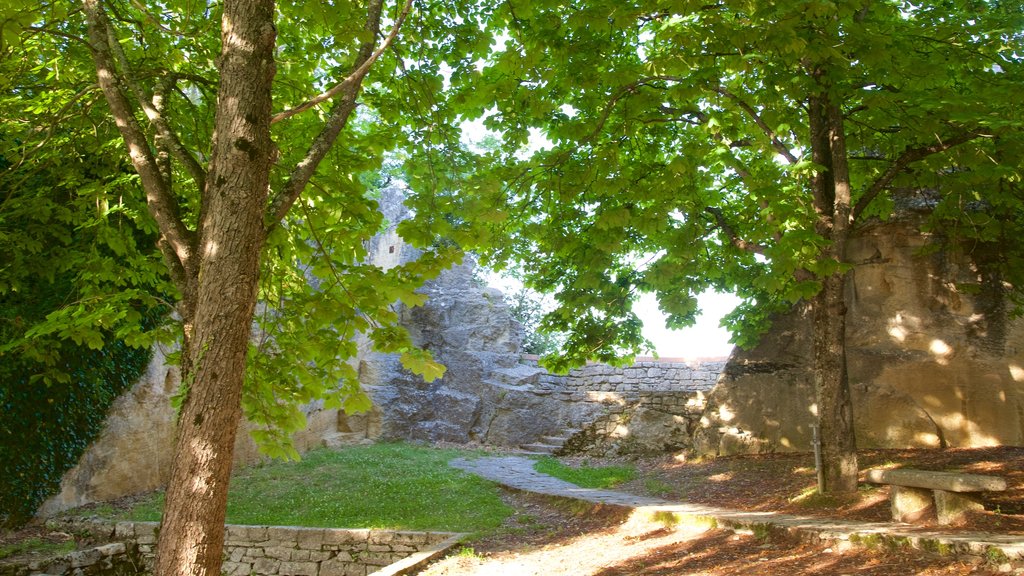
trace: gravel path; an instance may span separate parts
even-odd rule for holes
[[[918,549],[945,549],[955,554],[984,555],[991,548],[999,549],[1008,559],[1024,559],[1024,537],[1019,536],[975,532],[959,533],[915,529],[910,526],[891,523],[844,521],[789,515],[770,512],[746,512],[703,505],[676,502],[634,495],[611,490],[586,489],[533,470],[534,460],[517,456],[505,456],[473,459],[457,459],[450,462],[451,466],[516,489],[591,502],[624,506],[651,512],[673,513],[681,518],[714,518],[720,526],[741,529],[769,525],[800,533],[810,532],[825,540],[845,542],[858,539],[879,538],[903,541]]]

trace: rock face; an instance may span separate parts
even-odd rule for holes
[[[132,388],[117,399],[109,410],[102,433],[87,449],[76,466],[67,472],[62,479],[59,493],[45,501],[37,512],[39,516],[46,517],[71,508],[94,502],[113,500],[128,495],[143,493],[164,487],[169,479],[174,447],[176,414],[169,399],[178,391],[180,380],[179,368],[166,363],[167,349],[157,346],[146,372]],[[325,410],[316,404],[304,407],[308,423],[307,429],[293,436],[298,451],[304,451],[322,444],[324,436],[336,430],[338,415],[337,410]],[[263,459],[248,432],[248,424],[243,422],[238,433],[234,453],[235,466],[250,464]]]
[[[918,221],[911,217],[862,229],[852,244],[849,257],[856,265],[849,282],[847,346],[858,448],[1020,445],[1024,440],[1024,321],[1010,319],[1003,285],[984,271],[984,263],[934,249],[934,239],[918,231]],[[812,367],[811,321],[806,306],[800,306],[777,320],[771,332],[751,351],[734,351],[722,379],[710,395],[698,441],[701,453],[712,454],[775,450],[810,450],[815,409]]]
[[[168,366],[165,361],[167,350],[157,346],[146,372],[135,386],[116,400],[109,412],[102,435],[86,450],[76,467],[67,472],[62,480],[60,493],[44,502],[38,513],[45,516],[85,503],[114,499],[127,494],[154,490],[164,485],[169,477],[174,438],[174,411],[168,399],[178,388],[179,378],[177,369]]]

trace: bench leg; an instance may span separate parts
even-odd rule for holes
[[[934,494],[937,516],[939,525],[946,525],[955,523],[962,518],[965,512],[972,511],[980,511],[985,510],[978,498],[964,493],[957,493],[940,490],[934,490]]]
[[[936,511],[932,494],[933,490],[892,485],[890,496],[892,516],[894,521],[913,523],[930,516]]]

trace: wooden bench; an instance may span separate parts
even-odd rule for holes
[[[952,472],[944,472],[909,469],[870,469],[864,474],[869,483],[891,485],[890,501],[893,519],[902,522],[915,522],[935,514],[939,524],[946,525],[958,521],[966,511],[984,509],[978,497],[982,492],[1007,490],[1006,480],[1000,477]]]

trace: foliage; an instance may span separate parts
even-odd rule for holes
[[[451,458],[473,456],[471,452],[385,443],[366,446],[351,447],[335,451],[321,450],[307,453],[301,462],[273,462],[240,470],[233,479],[228,504],[228,522],[245,524],[424,530],[479,531],[497,528],[510,511],[502,502],[493,483],[451,468],[446,464]],[[133,520],[159,520],[163,498],[156,496],[138,505],[126,515]]]
[[[15,58],[12,45],[6,44],[0,58],[3,88],[0,98],[0,252],[6,256],[0,264],[0,402],[5,416],[0,424],[0,525],[18,524],[31,518],[37,506],[57,489],[60,480],[100,430],[111,402],[138,378],[150,358],[149,346],[158,336],[166,297],[171,292],[154,241],[154,227],[139,199],[135,180],[127,170],[119,151],[109,145],[114,125],[94,107],[98,96],[89,77],[58,59],[44,63],[33,58]],[[39,47],[40,35],[24,35],[21,48]],[[82,56],[82,47],[65,42],[66,57]]]
[[[523,326],[524,332],[522,347],[524,353],[539,355],[545,355],[557,352],[565,338],[564,334],[546,331],[544,325],[545,306],[543,296],[523,287],[506,296],[506,300],[511,316]]]
[[[4,416],[0,424],[0,461],[3,465],[0,481],[0,526],[19,525],[30,519],[42,501],[56,492],[64,473],[75,465],[87,446],[101,431],[109,407],[119,394],[129,388],[143,372],[150,359],[150,350],[127,346],[123,341],[108,339],[108,343],[98,350],[68,342],[50,352],[57,368],[68,376],[68,380],[43,384],[36,382],[33,376],[52,367],[22,355],[8,354],[0,366],[0,403]],[[26,305],[16,309],[0,305],[4,312],[31,312]],[[64,293],[50,292],[49,296],[61,298]]]
[[[74,66],[89,54],[83,45],[66,39],[58,41],[38,31],[22,34],[16,43],[6,42],[0,50],[0,249],[0,300],[5,306],[0,326],[0,358],[22,356],[38,364],[31,376],[34,383],[48,384],[70,381],[57,353],[66,342],[96,351],[109,339],[120,340],[134,347],[147,347],[161,335],[150,322],[144,330],[142,312],[163,305],[174,289],[169,285],[155,241],[155,228],[139,192],[137,178],[131,174],[119,148],[111,142],[117,134],[112,120],[96,106],[99,98],[90,70]],[[20,12],[17,19],[5,21],[4,35],[10,35],[10,25],[26,16]],[[30,307],[30,313],[17,312],[20,306]],[[39,308],[39,301],[47,300],[49,307]]]
[[[568,466],[553,457],[542,457],[535,463],[534,468],[539,472],[553,476],[585,488],[595,488],[599,489],[610,488],[629,481],[635,477],[637,471],[631,466],[616,465],[595,467],[584,464],[579,466]]]
[[[474,239],[468,229],[408,222],[401,229],[415,246],[429,249],[422,260],[385,271],[365,264],[365,242],[382,227],[375,197],[386,181],[365,175],[380,173],[385,151],[397,146],[438,148],[444,141],[428,127],[438,112],[422,105],[439,79],[440,58],[485,49],[490,39],[465,17],[465,5],[438,3],[415,12],[403,38],[420,64],[407,69],[405,55],[396,50],[383,53],[337,146],[330,147],[301,198],[279,223],[272,222],[263,254],[258,337],[251,347],[243,403],[247,418],[263,426],[253,434],[263,451],[276,456],[297,457],[288,435],[305,425],[299,404],[316,399],[354,411],[369,405],[347,360],[355,353],[354,335],[366,335],[377,350],[401,354],[403,366],[433,380],[444,368],[411,344],[391,303],[420,304],[419,285],[462,257],[455,243],[438,241],[442,233],[457,241]],[[139,331],[138,304],[156,293],[183,296],[182,283],[173,286],[154,242],[157,230],[136,175],[132,174],[112,118],[95,84],[95,70],[82,11],[59,4],[18,3],[4,7],[4,111],[11,111],[0,134],[9,160],[0,166],[12,184],[0,212],[0,243],[19,259],[0,266],[0,292],[18,289],[23,274],[53,275],[71,269],[90,282],[79,297],[27,329],[5,348],[40,353],[69,338],[97,349],[111,335],[141,346],[152,342],[155,335]],[[128,1],[109,3],[112,21],[123,54],[118,62],[130,96],[157,103],[167,129],[193,159],[209,158],[216,106],[219,4],[169,3],[158,12]],[[346,75],[366,39],[364,6],[350,5],[342,12],[285,2],[278,5],[278,58],[273,100],[283,113],[306,101],[328,81]],[[273,136],[279,154],[270,179],[275,192],[287,188],[295,178],[291,168],[302,163],[331,112],[323,105],[274,123]],[[198,171],[161,147],[157,133],[153,150],[164,163],[183,227],[198,231],[204,213]],[[61,249],[60,226],[72,221],[82,230],[96,229],[97,245],[110,247],[106,260]],[[50,165],[76,205],[46,197],[47,181],[22,194],[20,183]],[[125,237],[122,230],[143,230],[145,237]],[[159,123],[151,121],[147,130],[159,133]],[[47,373],[45,379],[62,379],[64,375]],[[396,173],[395,160],[385,170]],[[398,13],[385,14],[385,24]]]
[[[827,254],[832,245],[813,191],[815,178],[832,169],[813,156],[814,101],[837,107],[845,133],[853,222],[890,217],[897,191],[935,190],[942,201],[936,211],[962,222],[961,229],[994,240],[1017,230],[1021,211],[1022,119],[1015,97],[1024,67],[1021,6],[1005,2],[820,2],[813,0],[786,3],[606,1],[563,3],[501,2],[487,15],[490,27],[504,32],[501,43],[475,74],[457,69],[452,82],[469,113],[504,138],[502,146],[481,158],[500,166],[469,186],[487,193],[504,216],[491,230],[501,241],[485,252],[485,261],[519,267],[529,287],[554,294],[559,307],[548,317],[553,328],[569,332],[560,366],[638,351],[642,342],[632,303],[641,292],[655,292],[671,326],[688,325],[697,311],[694,295],[707,288],[736,292],[746,302],[726,319],[738,345],[751,346],[776,312],[817,293],[822,279],[847,270],[851,263]],[[972,200],[992,209],[992,216],[957,210]],[[1007,250],[1000,270],[1015,275],[1015,250]]]

